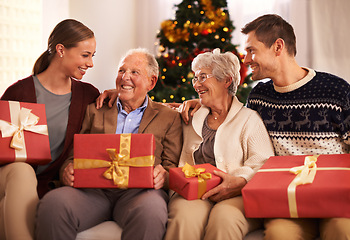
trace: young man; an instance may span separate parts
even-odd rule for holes
[[[318,72],[311,69],[300,67],[295,60],[296,50],[296,42],[293,27],[278,15],[264,15],[249,23],[242,29],[242,33],[247,35],[245,64],[250,65],[252,70],[252,80],[259,80],[266,78],[272,79],[265,83],[260,83],[251,91],[248,101],[248,107],[258,111],[262,118],[268,131],[274,146],[276,155],[335,154],[349,153],[350,107],[350,85],[344,80],[328,73]],[[334,218],[330,219],[271,219],[265,220],[265,239],[313,239],[320,233],[321,239],[350,239],[350,219],[342,218]]]
[[[117,102],[111,108],[104,106],[97,110],[94,103],[88,106],[82,127],[81,133],[87,134],[92,133],[118,133],[154,133],[156,143],[154,177],[154,189],[79,189],[73,188],[74,174],[71,158],[67,160],[61,179],[66,186],[52,191],[46,195],[39,203],[37,220],[36,239],[52,239],[72,240],[76,239],[77,233],[92,227],[106,220],[115,220],[123,230],[122,239],[162,239],[165,233],[168,214],[167,207],[168,195],[165,190],[168,176],[167,170],[172,167],[177,167],[182,145],[182,129],[180,115],[175,111],[151,100],[146,94],[155,86],[158,76],[159,68],[154,56],[143,49],[135,49],[128,52],[126,56],[120,61],[116,83],[118,94]]]

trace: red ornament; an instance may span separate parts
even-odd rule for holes
[[[241,77],[240,84],[241,85],[244,83],[245,79],[247,76],[247,66],[243,63],[241,62],[240,66],[241,64],[240,73]]]
[[[209,34],[209,31],[206,29],[204,29],[201,33],[201,35],[205,36]]]

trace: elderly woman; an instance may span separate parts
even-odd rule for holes
[[[235,96],[240,79],[239,71],[240,67],[238,58],[232,52],[220,53],[220,49],[216,49],[212,52],[207,52],[199,55],[192,61],[192,69],[195,75],[192,81],[193,86],[198,94],[202,105],[198,111],[194,113],[188,124],[183,124],[184,141],[179,166],[183,166],[186,162],[192,165],[197,164],[210,163],[224,172],[213,172],[224,180],[221,184],[204,194],[202,199],[188,201],[176,193],[172,197],[168,205],[169,211],[168,227],[165,239],[242,239],[247,232],[253,229],[253,219],[245,219],[241,190],[270,156],[275,154],[267,131],[260,117],[256,112],[245,107]]]

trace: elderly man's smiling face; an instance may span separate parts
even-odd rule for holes
[[[134,53],[124,58],[121,62],[119,66],[118,73],[116,81],[116,87],[118,91],[120,100],[125,110],[134,110],[142,105],[148,92],[153,89],[155,85],[157,80],[157,76],[153,76],[149,73],[148,64],[146,57],[143,53]],[[125,109],[126,106],[129,109]]]

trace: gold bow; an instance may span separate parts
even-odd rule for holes
[[[128,188],[129,178],[129,166],[138,167],[142,167],[153,166],[155,159],[154,155],[135,157],[130,159],[131,134],[120,134],[120,140],[119,153],[116,149],[110,148],[106,149],[107,152],[111,161],[102,160],[98,159],[74,159],[74,169],[81,169],[100,168],[109,167],[103,174],[106,179],[113,180],[114,185],[116,185],[120,188],[124,189]]]
[[[296,196],[295,191],[296,193],[296,187],[299,185],[309,184],[313,182],[314,179],[316,174],[317,168],[316,162],[319,155],[316,155],[312,156],[306,156],[304,161],[304,165],[296,167],[290,168],[290,172],[297,175],[289,185],[288,188],[288,199],[290,214],[292,218],[297,218],[298,216],[297,209]]]
[[[129,174],[129,167],[127,166],[123,166],[119,165],[123,162],[125,163],[128,159],[128,155],[118,154],[116,150],[117,149],[106,149],[107,152],[112,162],[110,162],[110,166],[103,174],[103,175],[106,179],[113,180],[114,185],[116,185],[120,188],[122,188],[126,189],[128,186],[129,178],[128,180]]]
[[[211,173],[203,173],[207,170],[204,168],[196,168],[187,163],[182,167],[182,171],[183,171],[186,178],[190,178],[197,177],[198,179],[198,198],[201,198],[206,191],[206,180],[211,179]]]
[[[0,129],[2,133],[3,138],[12,136],[10,147],[19,150],[23,149],[25,145],[24,140],[24,130],[29,131],[40,134],[48,135],[47,125],[37,125],[38,121],[39,121],[39,117],[31,113],[31,109],[24,108],[24,107],[20,108],[19,102],[9,101],[10,108],[11,122],[3,121],[5,120],[0,120]]]

